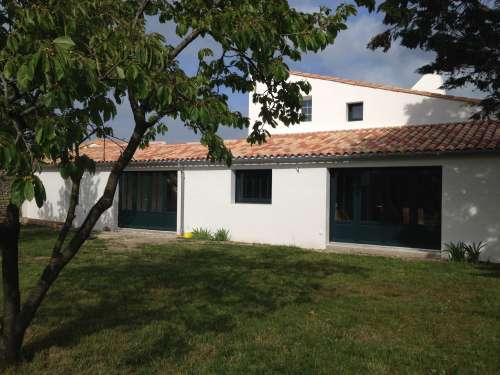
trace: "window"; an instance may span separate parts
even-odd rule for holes
[[[303,98],[302,111],[302,121],[304,122],[308,122],[312,121],[312,97],[305,97]]]
[[[235,199],[235,203],[256,203],[271,204],[272,179],[272,170],[239,170],[235,172],[236,176]]]
[[[334,216],[331,225],[331,237],[336,241],[343,242],[366,243],[397,246],[406,246],[429,249],[439,249],[441,244],[442,171],[440,167],[389,167],[385,168],[343,168],[335,169],[332,174],[332,212]]]
[[[363,119],[363,104],[364,103],[361,102],[357,103],[348,103],[347,105],[348,117],[348,121],[362,121]]]

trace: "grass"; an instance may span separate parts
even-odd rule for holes
[[[316,253],[288,247],[242,245],[230,243],[173,242],[163,246],[146,246],[133,252],[108,247],[102,239],[92,239],[63,273],[50,292],[26,338],[25,347],[27,362],[7,374],[172,374],[361,374],[413,373],[424,374],[500,374],[498,351],[500,345],[500,270],[488,266]],[[21,259],[22,287],[33,285],[44,264],[54,237],[50,230],[27,226],[22,232]]]

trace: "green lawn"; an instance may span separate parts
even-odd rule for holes
[[[229,374],[383,374],[408,373],[431,374],[500,374],[500,271],[491,267],[428,261],[409,261],[387,258],[324,254],[286,247],[187,242],[180,241],[161,246],[147,246],[132,251],[108,248],[103,240],[95,239],[90,241],[75,260],[65,270],[50,293],[27,337],[25,348],[27,362],[11,374],[141,374],[164,373]],[[23,227],[21,253],[22,287],[32,286],[45,261],[55,234],[45,228]]]

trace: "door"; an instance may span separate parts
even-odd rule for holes
[[[431,249],[439,249],[441,240],[441,167],[409,167],[407,168],[355,168],[335,169],[331,171],[331,218],[330,237],[333,241],[400,246]]]
[[[177,171],[169,171],[167,172],[124,172],[121,177],[120,182],[119,211],[119,226],[122,227],[148,229],[154,229],[175,231],[177,219]]]

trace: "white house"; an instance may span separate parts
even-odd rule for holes
[[[231,169],[206,162],[206,149],[198,143],[172,144],[154,142],[147,149],[139,151],[123,176],[112,208],[105,213],[96,229],[126,227],[188,232],[195,228],[228,229],[234,241],[291,245],[320,249],[341,244],[361,244],[368,249],[374,246],[406,248],[422,251],[440,251],[446,242],[487,242],[482,259],[500,262],[500,123],[491,121],[472,122],[468,120],[478,100],[446,95],[440,89],[440,77],[426,75],[411,89],[402,88],[303,73],[293,72],[290,79],[308,80],[313,88],[310,95],[304,98],[304,122],[292,127],[278,126],[267,143],[261,146],[250,146],[243,140],[226,141],[235,156]],[[114,143],[97,140],[86,144],[82,151],[99,162],[96,176],[85,176],[76,223],[80,224],[86,212],[102,192],[112,163],[122,150]],[[68,202],[68,186],[54,167],[48,167],[40,175],[47,189],[47,203],[39,210],[32,202],[23,206],[23,217],[35,219],[63,221]],[[250,101],[249,113],[252,121],[258,116],[259,108]]]

